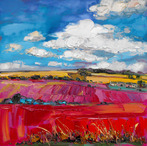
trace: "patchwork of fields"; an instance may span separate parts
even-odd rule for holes
[[[55,105],[56,106],[51,105],[5,104],[1,104],[0,109],[0,145],[15,145],[19,143],[25,143],[30,144],[38,142],[43,143],[50,143],[50,141],[82,143],[103,143],[111,142],[115,143],[124,142],[131,143],[136,142],[141,144],[147,142],[147,92],[126,90],[117,90],[109,88],[106,83],[112,81],[116,78],[119,80],[128,81],[127,76],[113,75],[109,76],[101,73],[101,76],[88,76],[86,80],[92,80],[92,82],[73,81],[58,80],[54,79],[50,80],[41,79],[37,80],[20,80],[16,79],[0,80],[0,103],[5,99],[11,98],[18,93],[24,97],[37,100],[41,100],[47,102],[66,101],[67,104]],[[68,72],[52,72],[52,76],[68,76]],[[28,73],[24,73],[22,76],[29,77],[33,74]],[[15,75],[20,73],[7,73],[10,75]],[[41,76],[45,76],[47,74],[43,72]],[[1,76],[6,76],[6,74],[1,74]],[[137,82],[136,78],[133,82]]]

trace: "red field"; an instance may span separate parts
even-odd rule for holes
[[[1,116],[0,123],[0,141],[1,145],[9,145],[10,143],[14,145],[18,142],[27,141],[29,139],[28,135],[37,134],[40,132],[54,133],[54,132],[62,134],[61,140],[67,139],[71,132],[72,133],[77,131],[83,136],[84,132],[89,132],[97,135],[97,139],[102,133],[104,136],[112,134],[109,131],[112,130],[120,134],[120,136],[124,135],[124,134],[128,133],[131,141],[131,136],[140,138],[144,141],[147,137],[147,117],[146,119],[147,111],[147,106],[143,104],[125,104],[117,105],[113,105],[92,105],[70,106],[55,106],[33,105],[1,105],[0,110],[0,118]]]

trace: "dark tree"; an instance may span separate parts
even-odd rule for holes
[[[136,78],[139,79],[140,77],[140,75],[136,75]]]
[[[50,80],[54,79],[53,78],[53,76],[51,75],[47,76],[44,76],[43,79]]]
[[[18,104],[21,98],[21,94],[17,93],[19,94],[15,94],[12,98],[12,102],[15,104]]]
[[[23,76],[22,77],[21,75],[20,80],[27,80],[27,78]]]
[[[144,87],[145,86],[145,82],[144,82],[141,80],[136,83],[140,86],[138,87]]]
[[[76,81],[81,81],[80,78],[76,78]]]
[[[32,78],[30,79],[38,80],[36,79],[40,79],[40,75],[34,75],[30,77]]]

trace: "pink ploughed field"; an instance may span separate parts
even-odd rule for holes
[[[50,80],[48,81],[42,80],[38,81],[32,80],[23,81],[11,80],[1,80],[0,83],[0,101],[1,101],[6,98],[12,98],[14,94],[19,93],[24,96],[29,97],[27,98],[41,99],[45,101],[51,101],[64,100],[68,102],[88,103],[97,103],[101,102],[114,103],[143,103],[141,102],[146,103],[147,101],[147,94],[146,92],[132,91],[125,91],[111,90],[106,87],[106,85],[96,84],[92,84],[83,82],[69,81]]]

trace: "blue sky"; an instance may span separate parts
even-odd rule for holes
[[[75,69],[80,67],[95,68],[107,68],[117,70],[129,69],[136,72],[140,71],[147,72],[146,62],[147,64],[147,43],[146,45],[147,37],[147,17],[146,4],[145,0],[135,0],[135,3],[131,0],[121,2],[120,0],[110,0],[109,2],[105,0],[31,0],[8,0],[0,1],[0,45],[0,71],[23,70],[37,70],[70,69]]]

